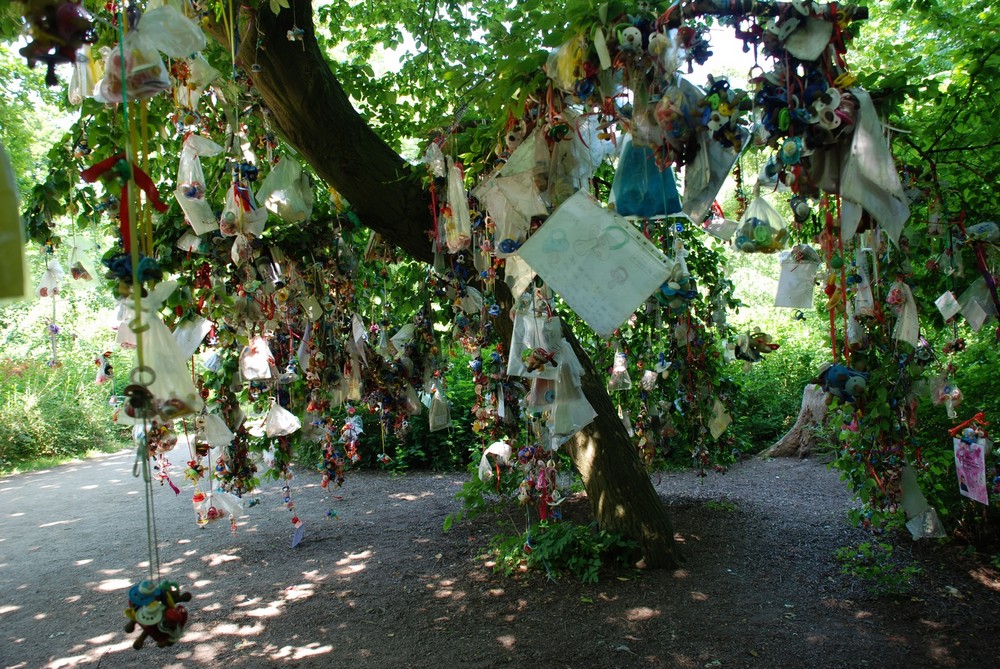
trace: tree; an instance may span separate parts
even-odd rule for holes
[[[434,227],[428,194],[412,167],[375,134],[355,110],[318,46],[311,7],[301,6],[276,14],[266,11],[250,12],[244,34],[261,34],[260,51],[253,40],[241,39],[240,60],[259,64],[254,80],[277,130],[316,170],[317,174],[340,191],[352,204],[363,223],[412,256],[427,262],[433,260],[427,234]],[[585,367],[584,390],[599,417],[573,440],[570,451],[582,477],[596,517],[602,527],[639,540],[647,567],[672,567],[678,563],[671,525],[634,448],[587,353],[576,342],[571,331],[566,331]],[[294,26],[303,30],[301,45],[283,38]],[[508,292],[500,302],[513,304]],[[322,115],[309,112],[317,107],[326,111]]]
[[[406,138],[437,135],[451,141],[450,152],[466,160],[469,176],[486,168],[488,156],[502,154],[496,138],[515,125],[535,96],[545,97],[544,52],[576,36],[609,34],[620,18],[650,25],[658,13],[633,10],[624,3],[571,2],[563,9],[528,0],[511,9],[499,1],[478,3],[475,14],[456,3],[356,3],[311,7],[274,0],[243,7],[227,2],[209,4],[209,25],[223,52],[212,57],[215,66],[232,72],[202,116],[175,109],[170,123],[152,119],[140,138],[105,120],[107,109],[86,102],[69,147],[89,132],[94,152],[89,161],[110,158],[122,145],[143,146],[138,167],[163,176],[173,169],[169,148],[148,151],[146,143],[167,135],[230,128],[227,146],[234,154],[252,152],[244,125],[258,126],[270,157],[273,132],[299,152],[321,178],[351,204],[350,213],[323,201],[308,228],[286,226],[255,239],[240,251],[256,262],[268,260],[268,245],[292,241],[337,270],[352,264],[343,242],[359,221],[392,247],[443,271],[430,282],[437,301],[453,300],[469,284],[469,264],[434,253],[428,242],[439,216],[425,175],[397,153]],[[616,345],[639,351],[656,335],[685,350],[676,364],[657,365],[656,372],[677,385],[676,405],[700,460],[710,427],[726,418],[724,401],[737,390],[724,376],[718,340],[725,336],[724,311],[731,296],[711,247],[689,247],[694,274],[709,291],[677,287],[635,317],[640,326],[623,332]],[[569,446],[602,525],[639,539],[648,566],[669,566],[676,562],[670,526],[596,369],[613,354],[581,329],[565,330],[585,368],[584,391],[599,418]],[[928,113],[932,106],[919,104],[913,119],[935,118],[945,129],[934,135],[925,126],[906,143],[931,166],[926,175],[940,192],[939,170],[962,148],[992,149],[994,144],[941,143],[967,120],[966,103],[980,100],[996,53],[986,38],[970,49],[968,61],[952,53],[927,59],[936,62],[962,61],[945,93],[962,103],[943,117]],[[194,303],[219,315],[221,342],[233,346],[246,343],[239,322],[245,313],[276,304],[270,292],[255,305],[263,270],[242,268],[237,265],[223,277],[204,272],[166,305],[182,316]],[[802,224],[793,232],[801,241],[821,241],[826,256],[832,327],[836,319],[836,296],[848,293],[844,248],[836,249],[833,221],[841,213],[835,199],[822,197],[823,217]],[[185,219],[172,207],[154,231],[149,205],[140,210],[141,250],[167,267],[184,267],[194,275],[208,264],[178,252],[174,244]],[[909,385],[884,376],[873,376],[869,396],[892,407],[885,415],[869,412],[870,430],[883,437],[885,452],[864,463],[896,461],[898,409],[911,400]],[[35,241],[51,240],[50,218],[68,212],[65,146],[61,165],[29,198],[28,225]],[[693,14],[725,14],[731,11],[785,17],[789,7],[780,3],[728,3],[705,0],[672,7],[658,17],[672,27]],[[411,281],[417,272],[395,264],[358,279],[343,274],[332,281],[330,295],[346,303],[371,282]],[[883,110],[901,110],[907,94],[918,99],[932,85],[908,87],[890,75],[880,88],[876,77],[867,80]],[[769,145],[784,152],[782,174],[795,173],[796,139],[816,139],[813,125],[802,123],[792,138],[775,128]],[[410,36],[419,52],[403,58],[400,69],[376,75],[368,61],[378,47],[404,49]],[[642,445],[677,428],[661,423],[674,409],[653,416],[645,400],[634,424]],[[884,319],[869,326],[883,335],[875,349],[891,351],[893,370],[906,361],[906,374],[918,374],[907,351],[892,342]],[[415,322],[425,347],[437,357],[431,300],[425,300]],[[86,187],[76,192],[81,221],[113,205]],[[691,135],[666,150],[666,162],[688,163],[698,151]],[[988,201],[982,181],[963,179],[958,193],[964,205]],[[775,49],[751,15],[751,27],[740,34],[757,48]],[[948,31],[955,16],[933,3],[917,3],[919,15],[942,18]],[[505,314],[514,301],[503,281],[495,282],[496,314]],[[209,176],[225,183],[229,169],[242,180],[255,169],[235,161]],[[839,50],[850,37],[851,10],[838,18],[835,40]],[[839,62],[823,64],[814,74],[834,82],[847,73]],[[167,112],[160,100],[131,107],[143,119]],[[684,33],[690,58],[703,57],[696,28]],[[671,315],[672,336],[663,338],[653,315],[665,309]],[[651,235],[660,243],[689,241],[690,229]],[[365,371],[402,389],[397,368]],[[510,321],[495,317],[487,325],[509,341]],[[351,309],[334,307],[340,327],[353,326]],[[788,109],[787,93],[774,89],[760,93]],[[833,350],[848,353],[847,335],[833,332]],[[219,243],[205,253],[225,265],[228,251]],[[139,255],[132,254],[132,273],[120,276],[123,293],[135,275]],[[207,391],[229,401],[229,387],[219,382]],[[869,472],[855,466],[859,489],[866,489]],[[892,269],[903,271],[909,258],[895,256]],[[877,351],[855,357],[877,366]],[[983,175],[982,165],[966,160],[970,173]],[[983,20],[991,20],[990,7],[976,6]],[[116,249],[105,260],[121,270]],[[369,252],[394,256],[374,243]],[[584,83],[595,78],[581,63]],[[333,49],[345,55],[330,61],[326,55]],[[807,189],[800,194],[818,199],[820,193]],[[732,150],[736,135],[722,135]],[[291,366],[294,352],[282,352]],[[376,402],[385,420],[385,402]],[[235,356],[224,364],[233,371]],[[911,60],[907,72],[919,73]]]

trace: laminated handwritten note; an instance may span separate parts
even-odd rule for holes
[[[524,244],[517,253],[600,336],[607,338],[666,280],[673,263],[624,218],[604,208],[582,189],[566,200]]]

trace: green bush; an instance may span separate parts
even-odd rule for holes
[[[54,306],[51,299],[20,301],[0,308],[0,472],[44,466],[95,451],[115,451],[132,445],[128,430],[112,423],[109,399],[125,385],[132,358],[130,353],[115,352],[110,359],[116,374],[112,382],[97,385],[94,359],[104,351],[113,349],[114,332],[107,326],[114,321],[111,300],[102,288],[71,283],[67,275],[63,290]]]
[[[944,406],[932,404],[928,392],[922,392],[917,411],[917,420],[914,429],[914,441],[920,455],[917,471],[920,484],[930,504],[936,508],[950,534],[980,545],[997,543],[1000,539],[1000,507],[995,503],[988,508],[960,495],[955,468],[953,444],[948,432],[958,421],[949,419]],[[956,409],[961,421],[970,418],[981,411],[987,421],[995,423],[1000,416],[1000,396],[996,392],[996,372],[1000,367],[1000,352],[995,345],[993,329],[988,327],[978,333],[964,332],[968,337],[965,350],[954,353],[949,362],[956,368],[953,377],[963,394],[963,400]],[[987,485],[996,474],[995,467],[1000,460],[1000,454],[987,454]],[[942,342],[936,342],[938,350],[944,346]]]
[[[619,534],[597,529],[596,524],[585,526],[565,521],[551,523],[544,520],[531,526],[525,533],[518,535],[497,535],[491,543],[491,552],[495,561],[495,570],[510,576],[523,565],[529,569],[544,570],[552,579],[567,572],[584,583],[595,583],[599,580],[602,567],[609,563],[626,564],[637,550],[637,543],[623,539]]]
[[[921,573],[921,567],[911,564],[903,564],[894,554],[894,546],[885,542],[863,542],[854,547],[846,546],[835,551],[834,556],[841,565],[841,573],[855,578],[864,582],[872,593],[878,596],[901,597],[909,593],[913,577]]]
[[[80,456],[90,451],[114,451],[129,446],[127,431],[112,424],[107,389],[96,387],[92,365],[83,366],[79,360],[65,359],[61,367],[53,368],[39,360],[2,361],[4,371],[0,381],[0,472],[22,468],[40,460],[39,464]]]

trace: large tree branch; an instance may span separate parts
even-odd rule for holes
[[[340,83],[332,72],[317,42],[310,3],[299,2],[275,15],[264,5],[260,11],[245,8],[238,60],[251,75],[273,125],[316,171],[319,176],[346,198],[365,226],[383,235],[416,259],[431,262],[433,253],[427,231],[431,229],[433,221],[428,194],[416,172],[374,132],[354,108]],[[287,34],[295,27],[303,30],[301,41],[289,40]]]

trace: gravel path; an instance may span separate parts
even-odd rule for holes
[[[141,482],[132,476],[132,454],[121,453],[43,471],[0,479],[0,668],[267,666],[379,668],[418,667],[737,667],[814,669],[860,667],[993,667],[1000,609],[1000,579],[996,571],[947,547],[901,541],[896,552],[924,569],[908,600],[875,598],[859,583],[841,575],[832,551],[869,538],[847,524],[845,512],[852,501],[830,470],[815,461],[748,461],[702,480],[687,472],[653,477],[670,510],[687,562],[679,571],[611,574],[598,585],[582,585],[567,577],[555,583],[536,573],[509,579],[493,574],[483,556],[498,519],[487,514],[442,533],[443,518],[458,509],[454,496],[465,474],[352,474],[343,488],[327,492],[313,473],[297,473],[291,491],[305,525],[304,542],[291,549],[292,527],[277,486],[266,487],[240,522],[235,538],[224,521],[196,528],[188,489],[176,498],[166,486],[155,491],[161,571],[193,593],[190,621],[182,641],[171,648],[135,650],[123,627],[126,590],[146,575],[147,535]],[[585,498],[567,501],[566,515],[587,519]]]

